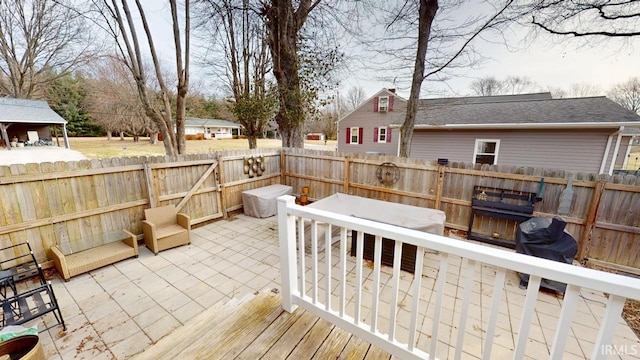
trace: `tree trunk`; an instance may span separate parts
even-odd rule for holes
[[[302,136],[302,129],[304,118],[302,98],[300,89],[298,48],[298,33],[308,13],[308,1],[301,1],[299,5],[298,14],[294,11],[291,0],[271,0],[271,6],[267,12],[268,42],[273,61],[273,72],[277,82],[280,103],[279,110],[275,117],[282,137],[282,146],[303,148],[304,144]]]
[[[400,129],[401,136],[400,137],[400,157],[409,157],[417,110],[421,87],[424,78],[426,53],[428,46],[428,41],[432,23],[438,9],[438,0],[420,0],[418,34],[418,44],[410,94],[407,104],[406,117],[404,122]]]
[[[282,143],[282,147],[304,148],[304,140],[303,135],[302,126],[296,126],[298,127],[293,127],[286,129],[280,127],[281,131],[280,131]]]
[[[257,149],[257,136],[255,135],[247,135],[248,145],[249,143],[249,149]]]
[[[158,140],[158,132],[152,132],[150,135],[150,143],[154,145],[157,144]]]
[[[125,140],[124,136],[124,132],[122,131],[119,132],[120,140],[123,141]]]

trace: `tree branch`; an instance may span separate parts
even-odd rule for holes
[[[503,7],[480,27],[472,36],[467,39],[464,43],[452,57],[445,63],[434,70],[429,72],[423,76],[423,80],[424,79],[443,70],[449,66],[456,58],[462,54],[464,50],[480,33],[486,29],[491,27],[495,19],[502,14],[505,10],[509,8],[514,1],[515,0],[509,0]]]
[[[552,34],[561,35],[571,35],[576,37],[591,36],[596,36],[619,37],[631,37],[640,35],[640,31],[624,32],[619,33],[607,31],[588,31],[582,32],[571,30],[566,31],[553,29],[540,22],[536,21],[535,16],[532,19],[532,24],[533,24]]]

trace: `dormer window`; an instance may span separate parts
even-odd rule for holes
[[[380,98],[379,96],[378,107],[378,112],[387,112],[389,109],[389,97],[387,96],[381,96]]]

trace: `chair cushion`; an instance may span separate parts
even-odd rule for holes
[[[167,225],[176,224],[176,210],[174,205],[170,205],[165,206],[147,209],[145,211],[145,219],[152,223],[158,227],[162,227]]]
[[[187,231],[188,230],[178,225],[164,225],[166,226],[157,227],[156,230],[156,235],[159,240],[163,238],[169,237],[176,234]]]

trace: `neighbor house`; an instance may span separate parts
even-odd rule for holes
[[[187,117],[185,123],[185,134],[187,140],[210,139],[216,138],[217,139],[231,138],[235,135],[240,135],[241,124],[239,124],[224,120],[216,119],[204,119],[189,117]]]
[[[532,94],[430,99],[419,100],[410,151],[411,157],[452,162],[479,163],[560,169],[596,173],[612,173],[614,169],[623,167],[626,163],[628,152],[635,134],[632,130],[640,126],[640,116],[626,109],[605,97],[596,97],[553,99],[549,93]],[[394,90],[383,89],[338,121],[338,151],[342,152],[399,155],[400,127],[405,120],[407,100],[397,95]]]
[[[51,129],[59,128],[60,132],[64,139],[64,146],[69,149],[69,143],[66,130],[67,121],[51,109],[46,101],[38,100],[21,99],[11,98],[0,98],[0,145],[10,149],[12,146],[36,143],[41,139],[52,139]],[[58,131],[53,135],[57,137]]]

